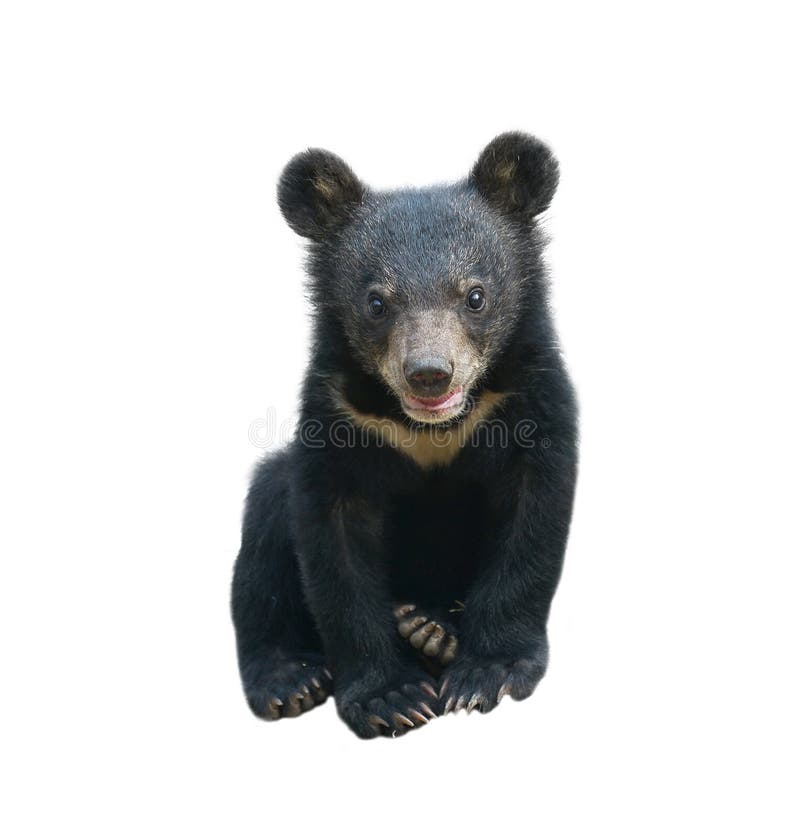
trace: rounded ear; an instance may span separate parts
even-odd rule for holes
[[[363,197],[365,188],[344,161],[332,153],[319,149],[310,149],[297,155],[287,164],[280,178],[278,188],[278,202],[283,215],[292,229],[300,235],[319,241],[326,238],[347,222]]]
[[[518,132],[510,132],[499,135],[483,150],[470,175],[470,181],[493,207],[506,214],[526,222],[542,212],[548,207],[555,193],[559,178],[558,162],[548,147],[541,141],[532,136]]]

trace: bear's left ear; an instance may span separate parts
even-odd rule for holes
[[[548,207],[555,193],[559,178],[558,162],[548,147],[535,137],[520,132],[512,132],[498,135],[482,152],[470,175],[470,181],[494,208],[521,221],[528,222]]]
[[[366,189],[343,160],[330,152],[319,149],[310,149],[295,156],[286,166],[279,181],[278,190],[278,202],[285,219],[296,233],[321,242],[346,223],[363,198]]]

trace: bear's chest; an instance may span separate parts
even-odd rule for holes
[[[386,509],[384,527],[393,589],[401,591],[425,589],[432,593],[458,590],[472,579],[478,566],[487,534],[493,528],[484,515],[487,506],[485,491],[479,484],[458,482],[445,476],[427,481],[413,492],[392,497]]]

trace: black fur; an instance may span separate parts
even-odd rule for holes
[[[498,137],[483,151],[471,174],[471,179],[497,209],[504,213],[517,216],[522,220],[528,220],[544,211],[550,204],[557,188],[559,177],[558,163],[545,144],[534,138],[518,133],[508,133]]]
[[[312,240],[308,264],[315,315],[313,348],[302,394],[300,434],[287,449],[266,459],[255,472],[247,503],[241,548],[234,574],[232,603],[243,686],[253,712],[266,718],[291,715],[319,703],[332,689],[341,718],[361,737],[404,732],[439,713],[466,706],[489,712],[506,692],[518,699],[529,696],[545,671],[548,655],[546,624],[567,541],[577,464],[576,406],[548,311],[541,235],[534,217],[550,204],[558,179],[558,164],[544,144],[523,134],[505,134],[494,140],[481,155],[469,178],[455,185],[384,193],[368,191],[342,161],[326,152],[310,151],[293,159],[278,186],[281,209],[293,228]],[[423,468],[405,454],[349,423],[332,393],[332,385],[356,411],[415,427],[376,366],[397,323],[424,309],[456,316],[470,349],[481,358],[482,372],[469,390],[473,401],[490,392],[506,394],[504,400],[449,464]],[[391,605],[399,600],[441,609],[458,600],[467,605],[456,619],[459,644],[457,658],[434,680],[397,629]],[[457,286],[464,275],[479,278],[490,302],[478,317],[464,307]],[[391,284],[393,315],[380,323],[369,317],[364,306],[370,288]],[[460,415],[448,423],[455,432],[466,419]]]
[[[313,149],[297,155],[286,167],[280,180],[278,193],[280,207],[287,221],[296,233],[313,239],[322,240],[346,222],[353,210],[362,199],[364,188],[350,169],[339,157],[323,150]]]

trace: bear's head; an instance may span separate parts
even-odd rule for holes
[[[324,150],[309,150],[290,160],[279,181],[278,196],[281,209],[291,228],[311,241],[309,268],[317,323],[325,323],[325,340],[331,344],[341,343],[361,374],[381,384],[405,415],[422,423],[444,423],[467,414],[481,389],[486,386],[512,341],[517,349],[548,337],[540,255],[543,243],[535,219],[549,206],[558,182],[558,163],[544,142],[522,133],[501,134],[485,148],[466,180],[450,185],[382,192],[368,189],[339,157]]]

